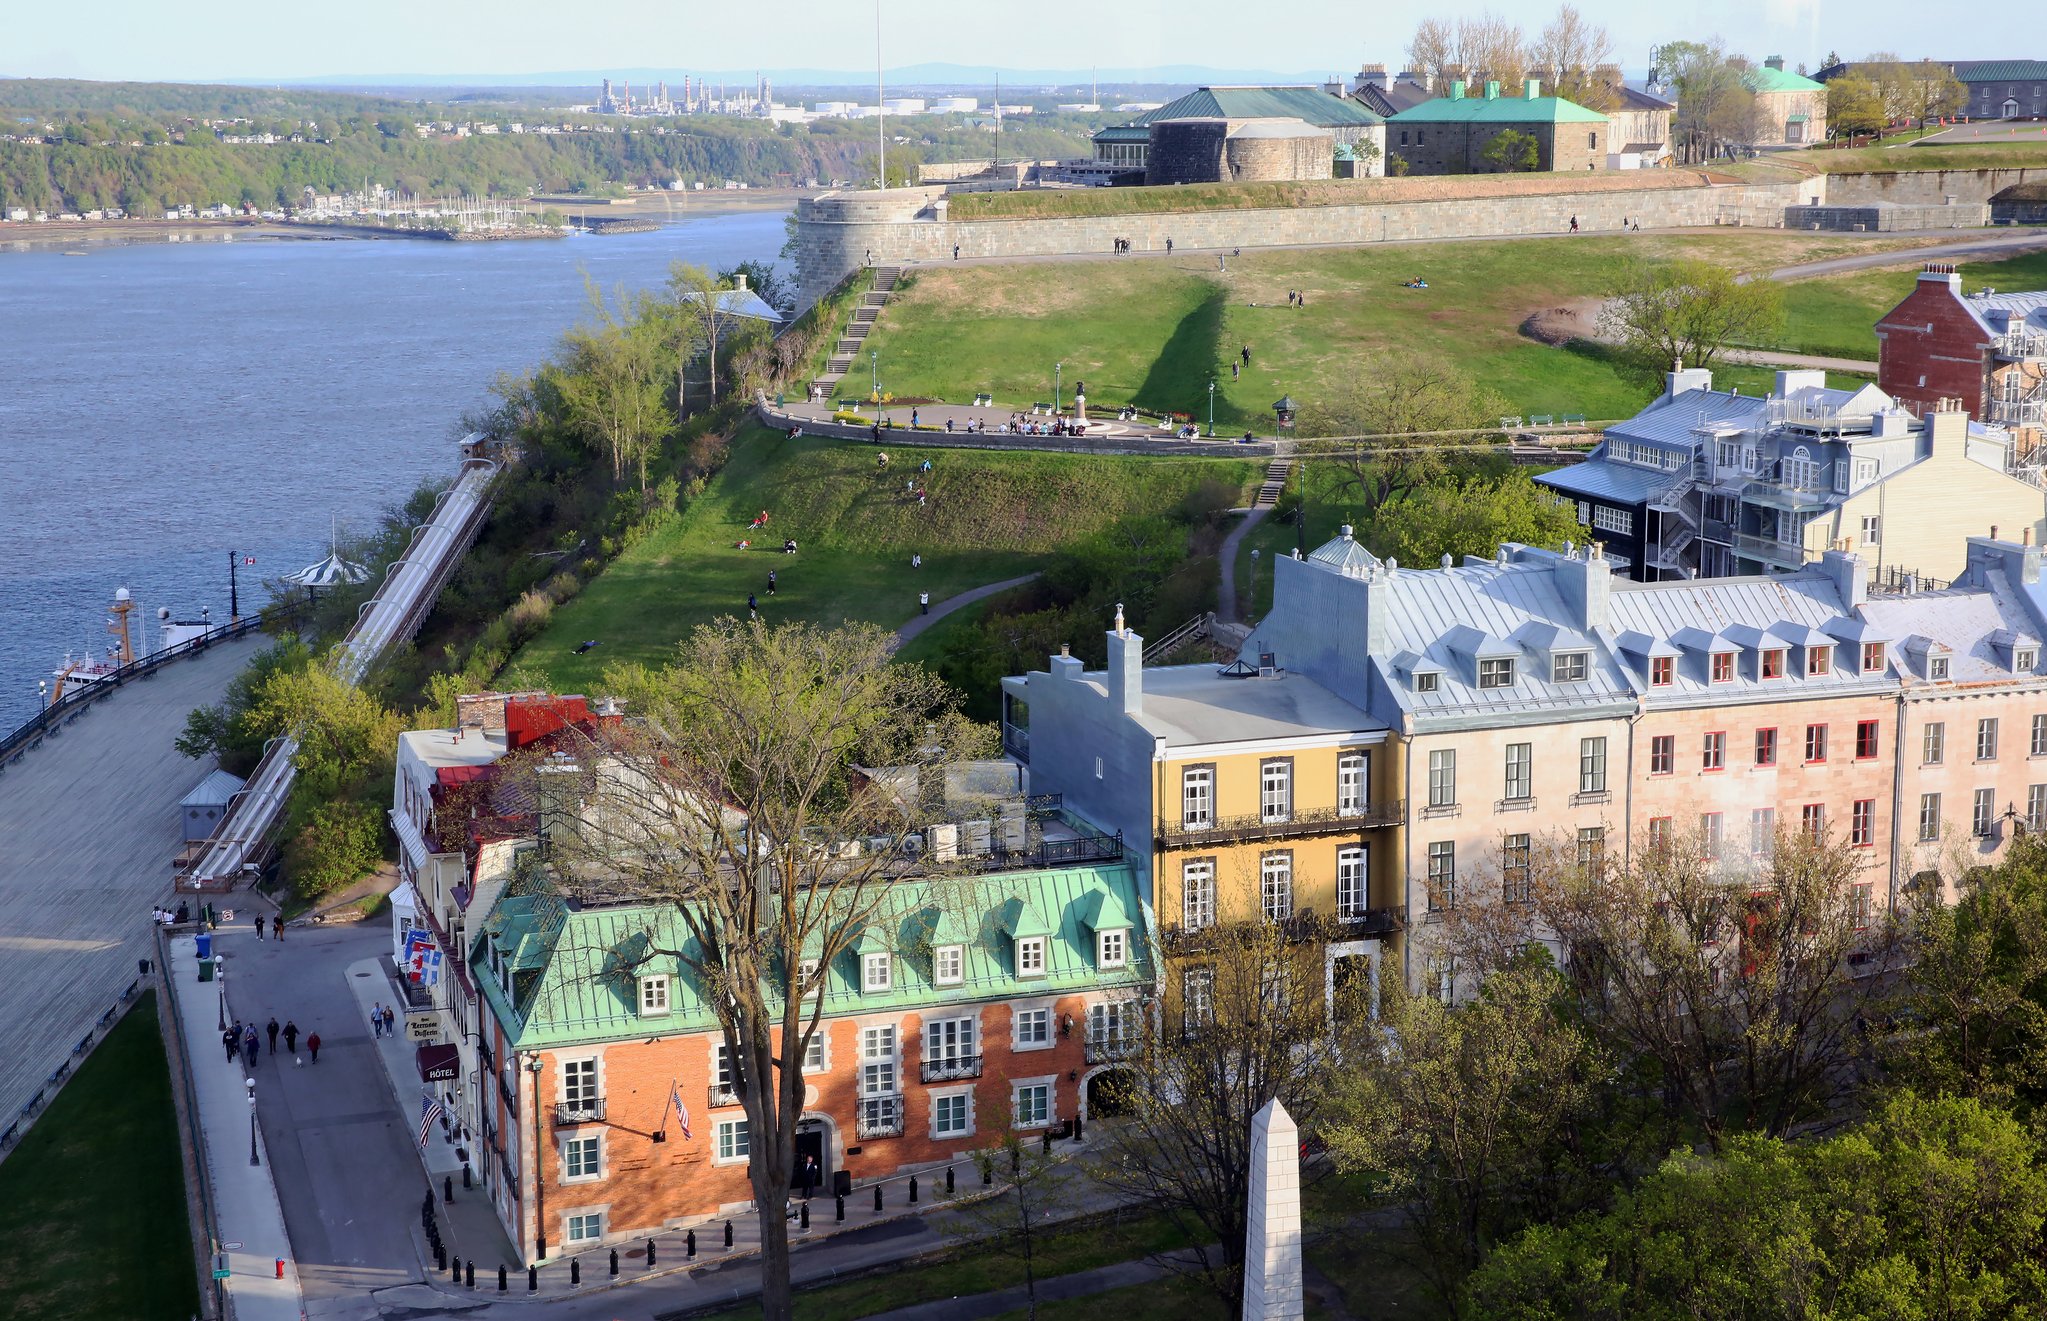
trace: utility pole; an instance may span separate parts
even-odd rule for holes
[[[230,549],[228,553],[230,572],[230,623],[239,621],[237,566],[239,557],[236,550]]]
[[[877,190],[886,190],[886,176],[885,159],[886,147],[882,44],[882,0],[876,0],[876,52],[877,96]]]

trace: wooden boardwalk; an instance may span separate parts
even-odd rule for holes
[[[173,900],[170,861],[181,834],[176,805],[211,766],[183,758],[172,745],[190,709],[220,700],[230,681],[269,639],[257,635],[215,645],[199,656],[178,662],[91,705],[0,774],[0,1130],[15,1122],[22,1106],[40,1091],[53,1098],[57,1088],[45,1082],[137,976],[137,959],[154,956],[148,922],[152,904]]]

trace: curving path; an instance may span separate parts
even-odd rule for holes
[[[1234,569],[1236,556],[1243,539],[1271,513],[1273,506],[1253,506],[1246,512],[1241,522],[1226,537],[1219,550],[1219,586],[1216,613],[1217,624],[1234,624],[1238,622]]]
[[[895,644],[898,648],[955,612],[998,593],[1026,584],[1041,576],[1038,571],[966,591],[933,605],[929,614],[921,614],[897,630]]]

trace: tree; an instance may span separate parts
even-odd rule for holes
[[[917,181],[918,156],[904,147],[892,145],[886,155],[886,188],[912,187]],[[852,169],[853,177],[865,181],[874,179],[877,171],[875,153],[870,151],[859,157]]]
[[[1533,135],[1509,128],[1498,132],[1481,152],[1482,158],[1498,170],[1508,172],[1534,171],[1539,166],[1539,143]]]
[[[1407,565],[1426,566],[1446,555],[1460,561],[1467,556],[1490,556],[1505,542],[1557,549],[1584,533],[1571,511],[1533,483],[1525,474],[1515,471],[1495,480],[1480,476],[1434,482],[1409,492],[1405,498],[1379,506],[1371,524],[1369,543],[1375,553]]]
[[[1718,37],[1705,41],[1676,41],[1657,47],[1651,57],[1656,67],[1667,75],[1678,100],[1672,130],[1685,164],[1713,158],[1725,144],[1751,142],[1754,96],[1743,81],[1748,66],[1729,54]]]
[[[1430,17],[1420,21],[1408,46],[1409,66],[1429,76],[1437,85],[1438,94],[1448,94],[1442,83],[1455,76],[1475,80],[1488,78],[1500,81],[1516,93],[1529,60],[1522,30],[1510,21],[1487,10],[1475,16],[1459,17],[1454,23]]]
[[[1653,377],[1681,362],[1692,367],[1708,367],[1730,343],[1769,343],[1782,325],[1783,311],[1780,289],[1770,280],[1745,281],[1730,270],[1704,262],[1687,260],[1654,265],[1633,262],[1624,267],[1614,295],[1600,313],[1600,330],[1638,372]]]
[[[783,1321],[791,1316],[788,1227],[781,1211],[792,1181],[797,1124],[805,1104],[801,1061],[820,1023],[826,977],[873,927],[891,941],[911,916],[894,909],[905,873],[942,879],[943,867],[903,842],[932,819],[944,764],[988,750],[988,731],[955,716],[956,697],[922,667],[891,665],[892,636],[867,624],[837,630],[721,621],[698,628],[665,668],[614,668],[605,682],[638,716],[571,738],[534,779],[560,884],[571,895],[621,892],[673,905],[685,940],[681,949],[648,951],[676,958],[716,1012],[725,1047],[736,1064],[752,1142],[749,1173],[761,1231],[765,1317]],[[860,767],[913,767],[917,790],[905,796],[863,790]]]
[[[251,716],[268,679],[281,670],[304,668],[312,663],[312,653],[295,636],[281,639],[257,654],[231,681],[221,704],[193,709],[174,745],[182,755],[195,759],[215,757],[223,769],[244,776],[256,766],[267,741],[284,731]]]
[[[963,1215],[990,1230],[988,1244],[1018,1259],[1024,1268],[1028,1318],[1034,1321],[1038,1314],[1037,1257],[1050,1216],[1062,1202],[1070,1200],[1069,1169],[1051,1154],[1050,1144],[1019,1131],[1012,1108],[1000,1102],[989,1109],[983,1121],[998,1134],[996,1141],[974,1154],[974,1164],[984,1184],[1001,1179],[1007,1186],[992,1197],[966,1202],[960,1209]]]
[[[746,285],[766,303],[785,314],[793,310],[795,303],[795,290],[771,263],[757,259],[747,259],[721,272],[718,278],[726,287],[737,288],[740,276],[745,278]]]
[[[1395,440],[1391,445],[1314,444],[1314,454],[1332,459],[1345,476],[1345,489],[1357,489],[1370,511],[1436,481],[1450,464],[1445,445],[1467,438],[1442,434],[1479,431],[1496,427],[1505,406],[1496,394],[1473,383],[1453,366],[1438,358],[1404,355],[1360,364],[1330,384],[1325,394],[1305,410],[1305,430],[1312,435]]]
[[[1202,1246],[1196,1250],[1202,1279],[1227,1306],[1240,1307],[1251,1167],[1251,1123],[1258,1110],[1277,1097],[1305,1132],[1317,1127],[1328,1080],[1342,1057],[1338,1029],[1363,1017],[1355,1002],[1369,991],[1339,987],[1336,1005],[1322,999],[1324,933],[1303,922],[1287,925],[1256,921],[1172,934],[1163,952],[1175,958],[1156,1013],[1140,1028],[1116,1102],[1127,1111],[1109,1131],[1101,1179],[1131,1195],[1157,1203]]]
[[[563,364],[551,375],[570,425],[609,460],[614,482],[622,482],[628,467],[636,471],[642,491],[646,485],[646,466],[657,439],[671,422],[663,403],[658,358],[658,326],[650,300],[644,296],[632,297],[620,290],[616,308],[608,306],[594,285],[589,291],[595,324],[576,326],[563,336]]]
[[[677,331],[677,376],[678,410],[686,412],[685,376],[689,363],[700,353],[708,365],[708,402],[715,404],[718,397],[718,363],[722,341],[742,319],[725,298],[734,288],[729,275],[715,277],[702,267],[679,262],[671,265],[668,280]]]
[[[1456,34],[1449,22],[1441,18],[1427,17],[1419,21],[1407,48],[1408,67],[1427,78],[1433,86],[1443,79],[1449,66],[1455,61]]]
[[[1827,84],[1827,122],[1830,133],[1851,135],[1878,132],[1888,122],[1881,94],[1875,83],[1861,73],[1848,73],[1835,78]]]
[[[1547,79],[1554,94],[1602,113],[1614,109],[1619,102],[1609,76],[1615,48],[1607,29],[1589,20],[1574,5],[1562,4],[1555,16],[1532,45],[1531,62]]]
[[[1967,106],[1968,90],[1954,74],[1949,66],[1933,60],[1920,60],[1906,67],[1906,77],[1911,89],[1910,114],[1921,123],[1960,113]]]

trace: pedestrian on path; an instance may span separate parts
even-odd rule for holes
[[[246,1066],[253,1071],[260,1054],[260,1041],[255,1027],[252,1023],[246,1030],[243,1040],[244,1053]]]
[[[240,1042],[241,1028],[238,1019],[234,1026],[222,1032],[222,1039],[226,1052],[226,1059],[231,1065],[236,1061],[240,1052]]]
[[[1231,365],[1232,377],[1233,381],[1239,380],[1240,367],[1234,360]]]
[[[297,1048],[296,1044],[299,1033],[294,1021],[288,1019],[283,1030],[283,1035],[286,1042],[287,1051],[295,1055]]]
[[[751,616],[757,617],[758,611],[757,595],[753,593],[749,593],[747,604]]]
[[[373,1030],[373,1037],[379,1039],[383,1036],[382,1006],[380,1002],[375,1004],[369,1014],[370,1024]]]
[[[281,1028],[274,1016],[268,1022],[266,1030],[268,1039],[269,1054],[275,1055],[277,1040]]]
[[[1574,233],[1579,232],[1579,220],[1574,214],[1570,219],[1569,226],[1569,232]]]
[[[256,933],[260,942],[264,937],[265,919],[260,913],[255,916],[254,923]]]
[[[919,593],[920,605],[920,610],[923,615],[929,615],[929,609],[930,595],[928,591]]]
[[[307,1044],[312,1063],[316,1065],[321,1042],[318,1032],[310,1033],[307,1039]]]
[[[1250,366],[1252,354],[1247,342],[1240,347],[1240,354],[1243,366]]]
[[[1172,238],[1166,237],[1164,246],[1167,255],[1171,255],[1174,247],[1174,242]]]
[[[385,1005],[382,1010],[381,1019],[385,1035],[390,1036],[395,1036],[395,1012],[391,1006]]]
[[[767,578],[767,591],[770,596],[775,595],[777,590],[777,576],[775,571],[771,569],[768,573]]]
[[[921,568],[921,553],[913,553],[911,564],[911,568],[916,569]]]
[[[280,943],[282,942],[285,923],[280,913],[272,922],[272,935]]]

